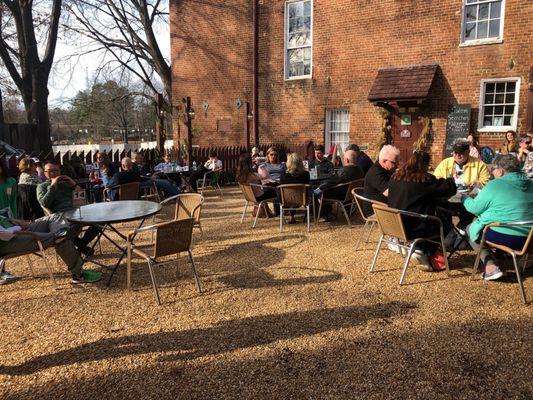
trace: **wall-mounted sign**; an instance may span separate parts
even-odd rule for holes
[[[410,138],[411,136],[411,131],[407,130],[409,129],[405,129],[400,132],[400,137],[403,138]]]
[[[400,117],[401,121],[401,125],[406,126],[412,125],[411,124],[411,115],[409,114],[402,114]]]

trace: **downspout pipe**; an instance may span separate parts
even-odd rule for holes
[[[254,146],[259,147],[259,111],[258,88],[258,66],[259,52],[258,48],[259,44],[259,7],[258,0],[253,0],[253,64],[252,68],[253,72],[252,97],[253,126],[254,138]]]

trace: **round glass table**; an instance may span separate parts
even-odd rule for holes
[[[127,252],[127,245],[118,243],[107,233],[111,231],[118,235],[120,239],[127,242],[127,236],[120,232],[114,225],[125,222],[141,220],[137,228],[141,228],[146,218],[156,214],[162,209],[161,205],[155,202],[142,200],[127,200],[125,201],[118,201],[87,204],[64,213],[64,218],[71,223],[78,225],[96,226],[100,227],[100,231],[96,239],[91,247],[93,251],[103,236],[119,250],[119,255],[118,260],[113,268],[107,283],[109,285],[114,274],[120,265]],[[101,266],[108,267],[87,256],[83,261],[86,262],[91,262]],[[129,238],[133,241],[134,237]]]

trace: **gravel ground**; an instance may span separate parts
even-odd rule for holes
[[[451,259],[452,274],[426,273],[410,267],[405,286],[399,287],[401,256],[383,250],[377,273],[368,272],[377,235],[360,252],[354,252],[354,243],[360,232],[360,224],[351,229],[339,223],[322,223],[308,234],[303,223],[289,226],[280,234],[276,220],[260,220],[255,230],[250,229],[250,217],[240,226],[241,198],[236,188],[225,188],[223,200],[209,195],[203,214],[204,235],[195,232],[194,252],[204,291],[198,295],[186,259],[157,269],[163,303],[159,308],[154,301],[147,269],[138,259],[133,272],[134,291],[125,290],[125,267],[120,270],[109,289],[104,284],[71,286],[64,265],[53,264],[60,281],[56,290],[44,274],[44,267],[35,261],[40,277],[32,277],[24,259],[9,261],[8,269],[24,278],[0,289],[2,347],[0,359],[0,398],[8,399],[230,399],[533,399],[532,307],[522,305],[514,276],[496,284],[470,280],[469,273],[475,255],[465,251]],[[533,298],[533,279],[528,271],[525,282],[528,299]],[[104,243],[101,259],[110,261],[110,247]]]

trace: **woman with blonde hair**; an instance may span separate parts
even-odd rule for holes
[[[26,157],[19,160],[18,168],[21,173],[19,177],[19,184],[36,185],[40,184],[41,180],[38,175],[36,169],[35,161],[32,158]]]
[[[294,153],[290,153],[287,157],[286,170],[280,177],[280,184],[310,184],[310,177],[309,172],[305,170],[302,158],[298,154]],[[290,216],[289,223],[292,224],[296,223],[295,216],[295,211],[290,211]]]
[[[279,161],[279,154],[278,150],[274,147],[270,147],[267,151],[267,161],[259,166],[258,172],[262,180],[267,182],[272,181],[279,182],[281,176],[285,170],[285,164]]]

